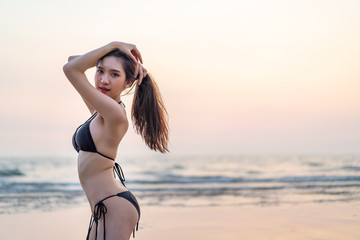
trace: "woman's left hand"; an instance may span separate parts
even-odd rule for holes
[[[139,60],[142,65],[143,61],[141,55],[141,54],[137,48],[136,45],[128,43],[122,42],[112,42],[109,44],[113,46],[113,47],[118,49],[122,51],[128,55],[133,61],[134,63],[138,64]]]
[[[134,75],[136,78],[138,75],[138,85],[140,85],[142,81],[142,80],[147,74],[147,70],[142,66],[143,62],[140,51],[137,49],[136,45],[128,43],[120,42],[113,42],[109,44],[111,44],[115,45],[118,49],[126,53],[133,61],[136,65],[136,67]]]
[[[138,78],[138,83],[136,84],[141,85],[141,83],[144,77],[145,78],[147,74],[147,71],[142,64],[138,64],[138,70],[139,68],[138,73],[139,71]]]

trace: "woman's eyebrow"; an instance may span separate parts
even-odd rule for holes
[[[116,69],[109,69],[109,71],[121,73],[121,71]],[[99,66],[96,67],[99,69],[103,70],[106,68]]]

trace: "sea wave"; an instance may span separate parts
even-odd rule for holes
[[[0,185],[0,191],[2,194],[25,193],[50,193],[63,192],[67,193],[72,192],[83,192],[79,183],[64,183],[60,182],[56,183],[52,182],[1,182]]]
[[[20,176],[24,176],[25,174],[19,169],[17,168],[13,168],[15,169],[0,169],[0,177],[5,177]]]
[[[360,200],[360,157],[293,157],[279,158],[266,156],[253,158],[249,157],[205,157],[176,157],[169,159],[156,159],[152,160],[139,158],[125,159],[121,164],[127,177],[126,184],[130,191],[134,193],[142,205],[180,205],[184,206],[203,205],[207,206],[229,204],[280,204],[285,203],[340,201],[344,202]],[[87,201],[78,179],[75,160],[68,158],[0,158],[0,213],[13,213],[35,209],[50,210],[59,206],[66,206]]]
[[[250,178],[238,177],[216,176],[191,176],[169,175],[164,176],[159,176],[157,180],[145,180],[147,179],[139,180],[134,180],[130,183],[141,184],[151,184],[149,185],[158,184],[197,184],[220,183],[274,183],[278,182],[283,183],[294,183],[317,182],[337,182],[360,181],[360,176],[329,176],[325,175],[313,176],[289,176],[277,178]]]
[[[354,166],[348,165],[350,166],[346,166],[340,167],[344,170],[349,171],[359,172],[360,170],[360,166]]]

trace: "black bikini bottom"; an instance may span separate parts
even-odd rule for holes
[[[114,195],[111,195],[105,198],[100,201],[95,205],[93,214],[90,220],[90,222],[87,237],[86,239],[89,240],[90,232],[95,222],[96,226],[96,231],[95,240],[97,239],[98,224],[98,220],[103,216],[103,229],[104,235],[103,239],[105,240],[106,238],[105,223],[105,219],[107,211],[107,208],[103,201],[113,197],[121,197],[126,199],[131,203],[133,204],[137,211],[139,216],[138,221],[136,227],[133,231],[133,237],[135,237],[135,229],[138,230],[138,226],[140,217],[140,208],[138,203],[134,195],[129,191],[125,191]]]

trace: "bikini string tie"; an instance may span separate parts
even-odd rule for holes
[[[116,179],[116,175],[117,175],[122,184],[125,186],[125,177],[121,167],[119,164],[115,162],[114,169],[113,167],[114,176]]]
[[[101,218],[103,216],[103,232],[104,238],[102,239],[106,239],[106,231],[105,224],[106,226],[105,218],[106,220],[105,216],[107,212],[107,208],[103,202],[102,200],[95,205],[93,215],[90,221],[87,238],[87,240],[89,240],[91,230],[95,222],[96,227],[95,240],[97,240],[98,228],[98,222]]]

